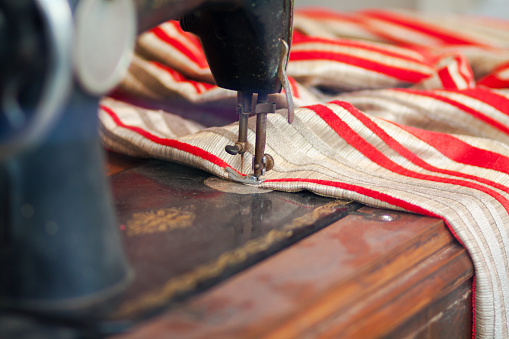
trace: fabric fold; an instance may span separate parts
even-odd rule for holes
[[[262,187],[286,191],[308,190],[324,196],[353,199],[371,206],[407,211],[442,218],[456,237],[468,250],[475,267],[475,335],[480,338],[509,337],[509,91],[505,85],[509,52],[509,24],[453,16],[445,17],[427,16],[408,11],[367,11],[341,14],[308,9],[296,11],[294,40],[288,68],[295,100],[298,106],[293,124],[288,124],[284,108],[284,93],[272,96],[281,110],[268,116],[266,153],[273,155],[276,166],[266,174]],[[214,86],[196,38],[181,31],[176,22],[168,22],[142,35],[130,72],[113,97],[103,99],[99,110],[101,138],[106,148],[134,156],[158,158],[200,168],[223,178],[227,178],[226,168],[249,174],[251,164],[225,152],[223,147],[236,141],[238,128],[236,123],[208,127],[185,117],[205,105],[230,114],[235,105],[235,93]],[[183,102],[188,104],[186,111],[170,112],[132,103],[164,102],[169,109]],[[249,120],[247,160],[254,154],[255,129],[254,120]]]

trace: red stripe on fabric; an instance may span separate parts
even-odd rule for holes
[[[473,98],[481,101],[491,106],[499,111],[504,114],[509,115],[509,99],[506,97],[500,94],[495,91],[483,88],[474,88],[470,89],[465,89],[458,92],[458,93],[465,94]]]
[[[504,62],[493,69],[492,72],[493,74],[496,73],[504,71],[508,69],[509,69],[509,62]]]
[[[295,11],[296,17],[300,16],[305,17],[312,20],[319,21],[335,21],[335,23],[340,23],[354,24],[359,28],[379,38],[379,40],[389,42],[395,42],[394,37],[387,34],[382,30],[375,29],[367,24],[365,19],[361,17],[356,13],[352,15],[348,16],[339,14],[336,12],[327,11],[310,9],[299,9]],[[297,25],[294,29],[295,33],[299,28]]]
[[[263,182],[276,183],[280,182],[285,183],[309,183],[342,189],[358,193],[365,196],[399,207],[403,208],[407,211],[422,215],[443,219],[451,233],[460,244],[465,247],[462,241],[448,222],[441,216],[433,212],[419,206],[381,192],[361,186],[340,182],[326,180],[302,178],[285,178],[281,179],[268,179]]]
[[[451,75],[448,67],[444,67],[438,71],[438,75],[442,84],[443,88],[448,89],[456,89],[459,87],[458,86],[454,80]]]
[[[439,173],[443,174],[471,180],[487,185],[505,192],[509,193],[509,187],[487,179],[473,175],[456,171],[453,171],[437,167],[430,164],[425,161],[392,137],[363,113],[351,105],[340,101],[334,101],[330,103],[336,104],[346,109],[391,148],[411,162],[420,167],[431,172]],[[429,132],[425,130],[420,130],[424,133]],[[470,188],[478,188],[473,186]],[[397,126],[401,125],[393,124]]]
[[[352,40],[340,39],[333,40],[324,38],[316,37],[311,37],[300,34],[294,35],[297,39],[293,41],[293,46],[306,45],[304,44],[317,43],[334,46],[341,47],[354,47],[354,48],[382,54],[386,56],[398,58],[404,60],[420,63],[432,68],[431,62],[426,62],[424,56],[416,50],[412,51],[420,54],[421,58],[412,57],[407,54],[403,53],[398,53],[395,51],[381,48],[375,45],[371,45],[367,44],[357,41]],[[396,46],[392,46],[393,48]]]
[[[151,64],[165,71],[171,75],[176,82],[182,82],[191,84],[196,90],[199,95],[204,92],[217,87],[217,85],[204,82],[194,81],[196,80],[191,80],[175,70],[169,67],[158,62],[152,61]]]
[[[381,40],[389,42],[393,42],[394,41],[393,37],[389,36],[383,31],[375,29],[366,23],[364,18],[355,13],[348,15],[339,14],[339,13],[331,11],[325,11],[322,9],[306,8],[302,9],[302,8],[295,11],[296,16],[306,17],[313,20],[318,21],[334,21],[339,24],[343,23],[356,25],[358,28],[363,30],[377,37]],[[294,28],[298,30],[298,26]]]
[[[191,51],[188,47],[183,44],[178,40],[168,35],[161,27],[157,26],[150,31],[161,40],[167,43],[187,57],[191,61],[198,67],[202,69],[209,67],[204,56],[205,55],[197,55]]]
[[[341,22],[348,21],[354,23],[360,23],[359,19],[353,16],[343,14],[332,11],[326,11],[321,8],[306,7],[308,8],[302,8],[295,10],[295,15],[303,16],[315,19],[328,20],[332,20]]]
[[[482,86],[484,86],[495,89],[501,89],[508,88],[509,86],[509,79],[501,79],[499,78],[495,75],[488,75],[477,82],[477,85]]]
[[[404,27],[432,37],[440,40],[447,44],[454,45],[468,45],[485,46],[485,45],[475,41],[464,38],[455,34],[454,33],[426,23],[417,21],[416,17],[406,17],[392,13],[389,13],[381,11],[371,11],[361,11],[361,14],[365,15],[368,17],[374,18]]]
[[[124,124],[112,109],[104,105],[100,105],[100,108],[108,114],[113,120],[117,126],[127,129],[138,134],[155,143],[163,146],[167,146],[178,150],[183,151],[196,156],[212,163],[223,168],[230,167],[230,165],[220,158],[196,146],[191,145],[172,139],[158,137],[139,127]]]
[[[430,145],[446,157],[456,162],[481,168],[489,169],[503,173],[509,174],[509,158],[501,154],[494,152],[477,148],[449,134],[427,131],[413,127],[392,123]]]
[[[419,206],[407,202],[401,199],[396,198],[381,192],[364,187],[342,182],[330,181],[317,179],[297,178],[285,178],[281,179],[268,179],[263,182],[270,183],[285,182],[292,183],[294,182],[299,183],[310,183],[343,189],[361,194],[390,204],[396,206],[404,208],[408,211],[428,216],[441,218],[440,216]]]
[[[384,64],[371,60],[363,59],[358,57],[336,53],[321,51],[295,51],[290,54],[290,62],[301,61],[313,61],[324,60],[337,62],[347,64],[375,72],[384,74],[403,81],[416,83],[429,76],[429,74],[419,72],[414,70],[401,68]]]
[[[293,46],[297,43],[308,38],[308,36],[302,32],[301,32],[294,30],[292,36],[292,46]],[[292,50],[289,51],[292,52]]]
[[[407,40],[403,39],[400,35],[396,34],[392,34],[387,30],[378,28],[375,25],[369,24],[369,18],[366,24],[366,30],[376,36],[382,42],[387,42],[391,43],[400,47],[412,49],[416,48],[419,45],[415,44],[410,44]]]
[[[472,84],[475,79],[472,68],[470,66],[466,57],[456,55],[454,58],[455,62],[456,60],[458,73],[462,78],[469,87]]]
[[[508,88],[509,86],[509,79],[505,78],[505,79],[500,77],[500,73],[501,73],[508,70],[509,68],[509,63],[503,63],[497,67],[488,75],[478,81],[478,85],[480,85],[492,88]]]
[[[437,100],[455,107],[460,110],[465,112],[480,120],[498,130],[504,133],[509,134],[509,127],[490,117],[485,115],[479,111],[475,110],[471,107],[454,100],[448,98],[443,95],[440,95],[440,92],[447,93],[447,92],[469,94],[467,93],[473,94],[477,91],[485,90],[480,88],[470,89],[465,89],[460,91],[448,90],[421,91],[417,90],[408,89],[394,88],[393,90],[431,98]],[[486,102],[483,97],[482,101]],[[474,98],[474,96],[470,96]]]
[[[504,196],[499,193],[479,184],[470,182],[465,180],[446,178],[419,173],[408,169],[400,165],[393,161],[364,139],[335,114],[331,109],[323,105],[308,106],[319,116],[341,137],[350,145],[360,152],[366,157],[378,165],[396,174],[416,179],[455,185],[462,186],[478,190],[491,196],[497,200],[509,213],[509,202]],[[340,106],[349,111],[358,111],[354,106],[345,102]]]
[[[194,35],[190,33],[184,31],[181,27],[179,22],[175,20],[176,21],[171,20],[173,21],[169,21],[169,22],[179,33],[182,37],[195,46],[199,49],[201,50],[202,48],[201,44],[197,36]]]
[[[457,89],[463,87],[463,84],[457,83],[452,75],[454,71],[465,83],[468,87],[473,82],[474,78],[473,72],[470,67],[467,60],[463,57],[459,55],[453,55],[451,56],[445,56],[445,59],[450,59],[449,64],[440,70],[438,73],[443,72],[445,78],[449,78],[451,79],[446,79],[444,84],[443,82],[444,88]],[[445,74],[446,71],[449,74]]]
[[[201,88],[199,87],[197,82],[195,81],[186,80],[181,74],[174,70],[168,67],[157,62],[151,62],[151,64],[157,67],[162,70],[163,70],[171,76],[175,82],[182,83],[187,83],[193,86],[197,94],[201,94],[203,92]]]

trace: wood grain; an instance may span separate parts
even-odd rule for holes
[[[143,163],[145,161],[142,159],[140,159],[108,151],[105,153],[106,161],[105,172],[106,176],[112,175],[126,169],[134,167]]]
[[[148,338],[331,338],[412,337],[451,337],[441,335],[454,333],[454,337],[469,337],[471,322],[470,298],[473,268],[466,251],[457,243],[441,220],[404,213],[363,208],[358,215],[350,215],[281,252],[156,318],[117,338],[127,339]]]

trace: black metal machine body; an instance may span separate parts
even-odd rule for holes
[[[186,15],[181,21],[184,27],[200,36],[214,76],[220,86],[239,91],[240,122],[239,143],[226,150],[243,155],[246,141],[247,115],[258,114],[256,150],[253,176],[237,177],[238,181],[249,180],[256,183],[270,166],[264,151],[266,114],[273,111],[273,105],[267,102],[267,95],[280,91],[282,85],[287,86],[285,72],[288,49],[290,44],[293,0],[178,1],[74,0],[0,0],[0,310],[18,311],[74,320],[92,312],[128,285],[132,275],[118,232],[109,190],[103,174],[103,156],[97,133],[97,108],[100,96],[114,87],[126,69],[136,34],[166,20]],[[252,104],[253,93],[258,93],[257,105]],[[112,18],[117,18],[119,22],[112,26]],[[104,54],[103,46],[113,51]],[[98,53],[104,58],[97,62]]]

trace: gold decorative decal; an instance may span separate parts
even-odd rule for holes
[[[134,213],[127,224],[127,236],[133,236],[149,234],[172,231],[172,230],[186,228],[191,226],[195,218],[194,207],[190,206],[184,207],[175,207],[145,212]]]
[[[241,247],[224,253],[214,260],[199,266],[190,272],[173,278],[169,280],[159,289],[147,293],[137,300],[128,302],[120,306],[114,317],[125,317],[138,311],[166,304],[176,295],[193,290],[199,283],[216,277],[223,273],[227,268],[237,265],[245,261],[249,257],[267,250],[275,244],[279,243],[292,237],[295,230],[309,226],[313,224],[321,218],[328,215],[333,212],[342,207],[348,205],[352,201],[338,200],[334,200],[327,204],[319,207],[300,217],[294,219],[291,223],[287,224],[278,230],[274,229],[262,236],[251,240],[246,243]]]
[[[340,200],[338,199],[317,208],[313,210],[313,211],[295,219],[290,223],[284,226],[284,229],[291,230],[297,229],[305,226],[313,224],[322,217],[328,215],[336,210],[341,207],[351,202],[352,201]]]

